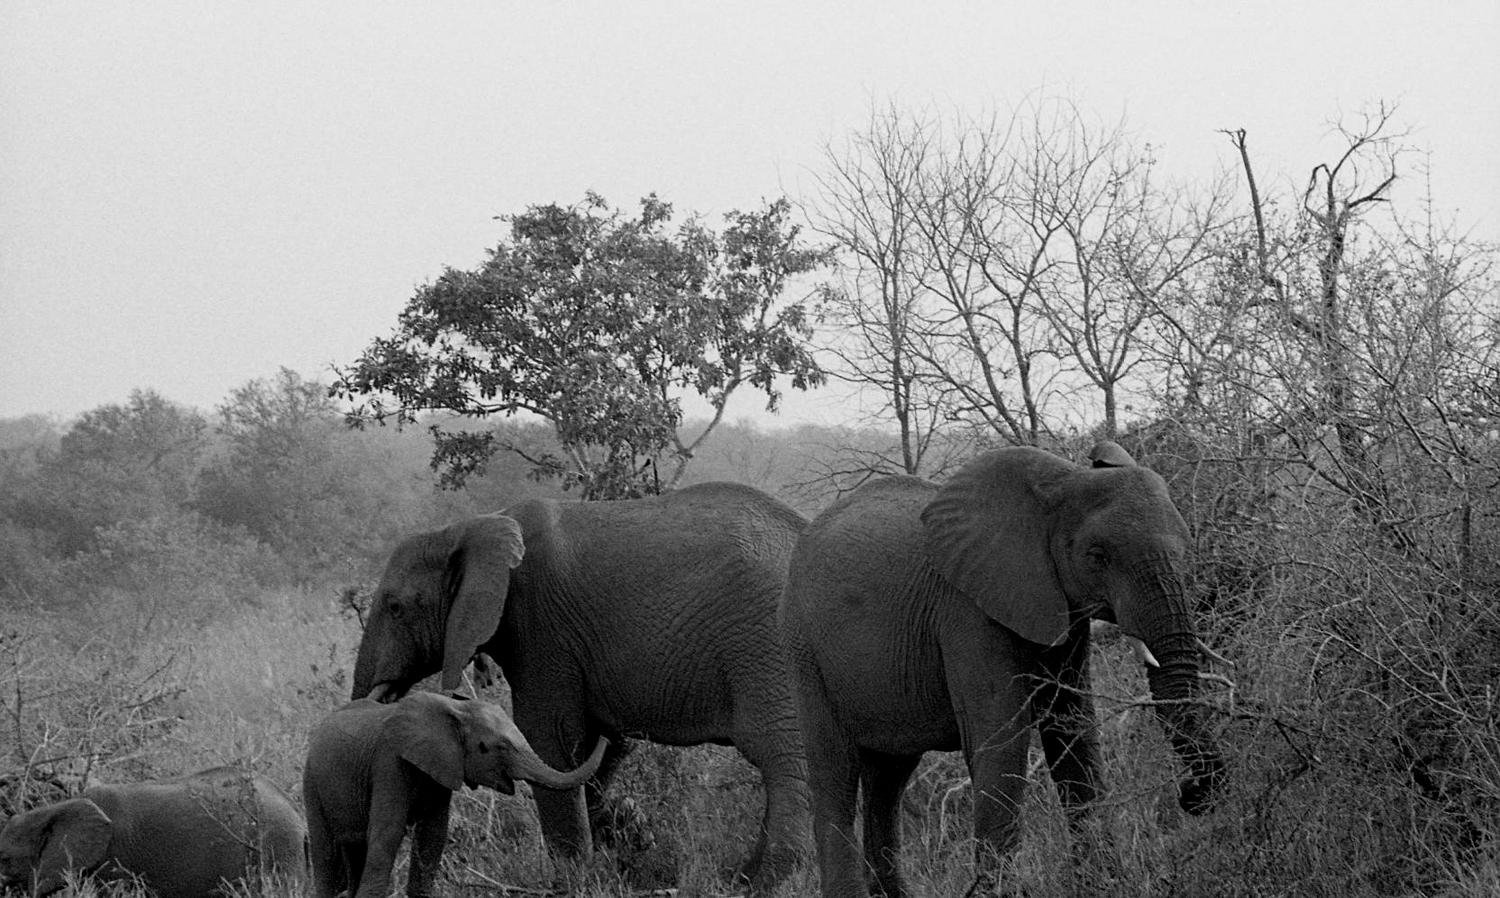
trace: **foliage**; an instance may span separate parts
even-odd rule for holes
[[[692,218],[671,232],[671,206],[651,195],[642,201],[639,216],[628,217],[592,193],[578,206],[541,205],[509,218],[510,232],[476,271],[449,269],[410,300],[392,337],[376,339],[359,359],[342,371],[335,392],[361,402],[350,420],[413,422],[421,411],[444,410],[468,417],[530,413],[551,423],[561,451],[535,453],[497,433],[432,425],[436,446],[432,464],[455,486],[484,466],[499,447],[525,456],[543,477],[559,477],[592,500],[655,493],[678,482],[694,452],[718,422],[730,395],[746,383],[763,393],[774,410],[783,377],[800,390],[819,383],[822,375],[805,342],[811,330],[803,303],[782,301],[789,280],[821,266],[826,254],[802,246],[786,200],[775,201],[759,212],[732,212],[721,235]],[[686,443],[680,435],[682,390],[698,394],[714,408],[714,418],[696,439]]]
[[[275,378],[251,381],[232,392],[221,407],[217,429],[202,415],[148,391],[137,391],[126,404],[102,406],[65,425],[39,418],[0,423],[0,600],[9,604],[99,621],[122,614],[209,621],[277,586],[327,584],[382,565],[386,551],[405,533],[483,510],[492,510],[541,491],[517,465],[495,465],[495,477],[474,477],[466,494],[439,491],[427,464],[429,450],[419,434],[349,431],[324,386],[283,369]]]
[[[372,558],[424,520],[425,505],[437,505],[429,478],[409,476],[417,468],[413,455],[399,452],[400,442],[380,435],[352,433],[344,426],[340,410],[328,396],[328,387],[283,368],[273,379],[253,380],[234,390],[218,410],[221,447],[202,472],[193,506],[220,523],[242,529],[294,565],[293,575],[304,582],[325,571]]]
[[[45,532],[63,555],[95,548],[98,529],[122,520],[144,518],[166,513],[189,502],[210,441],[207,423],[200,414],[170,401],[152,391],[135,390],[125,404],[109,404],[85,413],[62,434],[55,451],[40,450],[35,470],[22,477],[3,503],[9,517],[26,528]]]

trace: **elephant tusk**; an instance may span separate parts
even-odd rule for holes
[[[1137,658],[1143,665],[1153,668],[1159,668],[1160,664],[1143,641],[1137,637],[1127,634],[1125,638]]]
[[[1236,667],[1235,662],[1228,659],[1214,650],[1204,641],[1199,637],[1195,637],[1195,641],[1200,652],[1209,659],[1216,663],[1230,667]]]

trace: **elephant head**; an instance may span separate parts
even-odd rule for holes
[[[0,878],[6,886],[25,888],[34,896],[47,895],[63,887],[69,871],[82,874],[100,865],[106,858],[112,834],[112,821],[98,805],[86,799],[75,798],[31,810],[11,817],[0,831]]]
[[[386,732],[400,756],[452,792],[461,786],[486,787],[513,795],[515,779],[552,789],[563,790],[580,786],[596,772],[609,742],[601,737],[591,755],[578,769],[565,773],[552,768],[537,755],[506,712],[496,704],[420,692],[404,697],[386,724]]]
[[[406,538],[393,552],[374,595],[355,667],[352,698],[370,695],[382,700],[401,697],[415,682],[441,669],[443,690],[450,691],[458,688],[461,673],[480,646],[495,633],[504,611],[511,569],[518,565],[525,550],[519,523],[499,514],[476,517],[439,530]]]
[[[1225,777],[1222,758],[1196,702],[1200,649],[1183,585],[1189,534],[1159,475],[1139,465],[1117,444],[1103,442],[1092,451],[1093,467],[1083,469],[1040,449],[1012,449],[980,456],[949,479],[922,513],[930,558],[946,579],[977,603],[987,615],[1032,643],[1054,646],[1064,641],[1073,627],[1090,616],[1117,622],[1126,634],[1144,644],[1153,698],[1174,747],[1191,771],[1178,796],[1183,807],[1194,814],[1204,810]]]

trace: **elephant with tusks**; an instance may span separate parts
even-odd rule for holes
[[[870,481],[830,506],[809,525],[793,556],[782,611],[808,759],[822,894],[827,898],[864,898],[873,887],[888,898],[911,895],[901,876],[898,810],[904,789],[924,751],[962,750],[972,778],[977,871],[973,894],[993,884],[1015,842],[1031,728],[1036,729],[1069,822],[1079,825],[1101,786],[1088,665],[1090,618],[1114,621],[1139,647],[1160,719],[1187,772],[1178,800],[1192,814],[1206,810],[1225,779],[1225,765],[1196,696],[1202,645],[1196,636],[1184,586],[1189,534],[1160,477],[1108,442],[1096,446],[1086,468],[1034,447],[1004,448],[978,456],[941,485],[905,475]],[[863,793],[863,852],[854,827],[856,796]]]

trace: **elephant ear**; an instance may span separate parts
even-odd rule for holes
[[[75,798],[37,811],[46,815],[38,848],[36,878],[38,895],[62,887],[69,871],[86,872],[98,866],[105,860],[112,833],[112,821],[99,806],[89,799]]]
[[[985,453],[965,465],[944,484],[922,512],[929,557],[946,580],[973,600],[988,616],[1034,644],[1056,645],[1066,637],[1070,621],[1070,608],[1054,566],[1051,546],[1053,503],[1049,497],[1061,479],[1078,469],[1046,451],[1029,447],[1014,447]]]
[[[1088,456],[1094,468],[1127,467],[1136,466],[1136,462],[1124,448],[1112,441],[1099,441],[1090,451]]]
[[[464,784],[464,765],[462,727],[454,700],[431,693],[413,693],[400,701],[385,725],[387,737],[399,756],[419,769],[449,791],[458,791]]]
[[[477,517],[448,528],[453,547],[449,570],[454,584],[445,627],[441,689],[452,692],[458,688],[463,670],[480,646],[490,639],[498,628],[504,609],[511,570],[519,564],[524,554],[524,543],[519,523],[511,517],[497,514]]]

